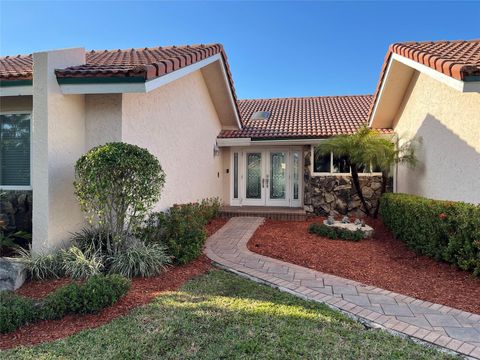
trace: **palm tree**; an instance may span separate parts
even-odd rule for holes
[[[415,154],[415,150],[414,141],[405,142],[401,147],[396,147],[394,143],[384,137],[378,132],[367,127],[361,127],[354,135],[341,135],[333,137],[317,146],[315,154],[319,157],[332,153],[337,157],[344,157],[351,170],[352,180],[353,184],[362,204],[364,211],[367,216],[372,216],[370,208],[365,200],[359,179],[359,171],[365,167],[370,168],[370,166],[381,169],[382,175],[382,179],[381,194],[385,193],[390,170],[395,163],[405,162],[411,165],[415,165],[417,161]],[[377,204],[376,209],[373,215],[375,218],[378,214],[379,203]]]

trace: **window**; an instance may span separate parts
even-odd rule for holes
[[[330,174],[350,174],[350,168],[347,163],[347,159],[344,157],[335,157],[332,153],[321,156],[316,156],[316,150],[314,146],[312,146],[313,168],[313,173]],[[376,167],[374,168],[370,165],[364,165],[358,167],[358,174],[368,174],[382,172]]]
[[[16,114],[0,114],[0,186],[10,186],[15,187],[30,186],[30,129],[31,115],[26,113],[18,113]]]
[[[267,111],[256,111],[258,112],[254,112],[251,118],[251,120],[267,120],[270,118],[271,112]]]
[[[233,196],[234,199],[238,199],[238,157],[238,153],[234,153],[234,159],[233,178],[233,182],[234,186],[233,187],[234,191]]]
[[[314,172],[321,173],[330,173],[331,171],[331,154],[326,154],[322,156],[318,156],[318,155],[315,150],[314,156],[313,165]]]
[[[348,166],[347,159],[346,157],[339,157],[333,156],[332,168],[331,172],[336,173],[350,173],[350,167]]]

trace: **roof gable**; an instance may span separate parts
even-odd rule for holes
[[[480,40],[456,41],[414,42],[397,43],[390,45],[384,60],[377,85],[370,108],[368,116],[370,125],[375,125],[374,122],[381,95],[389,76],[392,77],[399,76],[404,78],[393,81],[395,89],[390,89],[388,102],[392,102],[392,96],[402,96],[414,72],[417,67],[430,71],[430,73],[450,84],[461,84],[456,87],[462,91],[473,91],[464,84],[473,84],[472,90],[480,79]],[[381,128],[386,125],[386,120],[382,119],[379,124]],[[387,114],[382,118],[390,118],[392,114]],[[399,104],[402,99],[393,101]]]

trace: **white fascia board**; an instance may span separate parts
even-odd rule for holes
[[[226,65],[223,60],[223,59],[220,54],[218,54],[220,58],[221,64],[222,73],[225,81],[229,90],[229,97],[231,105],[234,109],[236,122],[239,129],[242,129],[242,125],[240,119],[240,117],[237,106],[236,107],[236,102],[233,96],[226,70]]]
[[[386,72],[383,78],[379,93],[376,99],[369,123],[369,127],[371,127],[378,107],[378,103],[380,102],[385,83],[391,69],[391,65],[393,60],[397,61],[431,77],[447,85],[460,92],[480,92],[480,81],[467,82],[455,79],[440,72],[396,53],[392,53],[388,63]]]
[[[435,79],[453,88],[458,91],[463,92],[480,92],[480,81],[467,82],[455,79],[451,77],[420,63],[400,55],[393,53],[392,56],[393,59],[406,65],[418,71],[430,76]]]
[[[33,94],[33,86],[31,85],[24,85],[20,86],[12,86],[0,87],[0,96],[28,96]]]
[[[146,92],[152,91],[162,86],[178,79],[182,77],[198,70],[216,61],[221,60],[221,54],[217,54],[200,61],[165,75],[149,81],[145,82],[145,88]]]
[[[378,106],[378,104],[381,98],[384,89],[385,83],[387,81],[385,81],[391,70],[392,58],[393,57],[390,57],[384,77],[383,77],[379,92],[376,98],[375,97],[375,101],[372,113],[370,117],[369,123],[368,126],[370,129],[372,126],[373,120],[375,117]]]
[[[279,146],[286,145],[284,146],[307,145],[316,145],[329,139],[296,139],[274,140],[253,140],[250,138],[217,138],[217,145],[220,147],[255,146]]]
[[[226,147],[245,146],[250,146],[251,142],[251,138],[217,138],[217,145],[220,147]]]
[[[61,91],[65,94],[93,94],[116,93],[146,93],[154,90],[164,85],[176,80],[216,61],[221,60],[221,54],[217,54],[210,57],[180,69],[146,82],[132,83],[92,84],[60,84]]]

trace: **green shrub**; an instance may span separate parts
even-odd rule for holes
[[[351,231],[351,230],[334,227],[323,224],[318,223],[314,223],[309,226],[309,232],[320,236],[325,237],[332,239],[338,239],[354,241],[361,241],[364,237],[364,233],[359,229],[355,231]]]
[[[13,293],[5,291],[0,291],[0,333],[5,333],[13,331],[23,325],[37,320],[38,314],[36,303],[32,300],[24,297],[19,296]]]
[[[166,254],[164,246],[158,243],[145,243],[138,241],[133,245],[126,249],[110,257],[110,272],[128,277],[133,277],[137,276],[146,277],[156,275],[164,271],[167,265],[171,263],[171,258]]]
[[[17,252],[19,256],[18,261],[24,265],[29,275],[32,279],[37,279],[41,280],[44,279],[59,278],[64,276],[63,261],[61,252],[57,251],[50,254],[34,253],[29,249],[18,248]]]
[[[130,280],[118,274],[111,274],[113,275],[97,276],[93,276],[80,287],[82,298],[82,307],[77,311],[80,313],[91,313],[99,311],[99,310],[112,305],[128,292],[131,284]]]
[[[71,283],[57,289],[46,297],[42,303],[41,308],[41,319],[59,319],[69,314],[79,313],[82,306],[82,294],[79,285],[75,283]]]
[[[84,252],[76,246],[73,246],[69,248],[61,251],[62,264],[65,275],[73,279],[84,279],[101,273],[104,267],[102,255],[98,252],[90,252],[86,251]]]
[[[131,144],[117,142],[107,144],[93,148],[80,158],[75,165],[75,193],[80,203],[82,209],[91,223],[95,223],[104,228],[107,233],[112,236],[113,248],[124,246],[123,242],[143,221],[149,210],[159,199],[165,180],[165,175],[158,160],[147,150]]]
[[[90,278],[82,284],[71,283],[56,290],[47,296],[43,302],[41,308],[41,317],[44,319],[58,319],[70,314],[84,314],[96,312],[113,304],[126,294],[131,284],[129,280],[122,276],[116,275],[97,275]]]
[[[424,255],[453,264],[464,270],[471,271],[476,275],[480,275],[480,206],[457,202],[433,200],[417,196],[404,194],[383,194],[380,203],[380,211],[384,224],[391,230],[395,237],[403,241],[412,249],[418,253]]]
[[[112,238],[105,229],[102,229],[98,227],[93,227],[89,226],[83,228],[78,232],[73,233],[71,239],[71,243],[79,248],[82,252],[87,253],[93,253],[108,254],[113,250],[109,246],[112,242]]]
[[[217,198],[205,199],[200,202],[172,206],[167,212],[153,213],[147,220],[139,236],[149,242],[164,244],[168,253],[173,256],[173,262],[176,264],[185,264],[193,260],[201,254],[206,238],[204,227],[207,223],[217,216],[220,208],[220,201]]]

